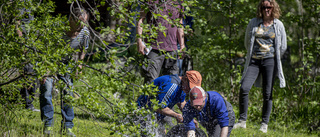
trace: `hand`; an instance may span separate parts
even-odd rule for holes
[[[195,137],[195,131],[193,130],[189,130],[187,133],[187,137]]]
[[[185,51],[181,51],[180,49],[180,53],[178,55],[178,59],[184,59],[187,54]]]
[[[177,114],[175,117],[178,122],[178,123],[182,123],[183,122],[183,118],[182,114]]]
[[[195,123],[195,127],[198,128],[199,128],[199,122],[198,124],[197,120],[193,119],[194,123]]]
[[[43,77],[41,81],[40,79],[40,83],[43,84],[46,82],[46,78],[48,77],[44,77],[44,79]]]
[[[146,45],[145,47],[142,41],[143,40],[138,40],[138,46],[137,44],[138,48],[138,52],[142,54],[143,55],[145,55],[145,52],[144,52],[146,49]]]
[[[22,37],[23,36],[22,31],[21,32],[18,28],[17,32],[19,37]]]
[[[185,47],[185,44],[181,44],[180,49],[181,52]]]
[[[76,73],[75,75],[77,79],[78,77],[78,75],[82,74],[82,65],[80,64],[78,65],[79,69],[79,71],[77,68]]]

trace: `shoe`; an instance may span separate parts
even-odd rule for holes
[[[268,133],[267,132],[268,125],[264,123],[262,123],[260,129],[258,129],[264,133]]]
[[[46,137],[47,136],[53,135],[53,127],[49,126],[45,126],[47,127],[44,127],[43,133]]]
[[[246,121],[239,120],[238,123],[235,124],[233,128],[235,129],[238,128],[246,128]]]
[[[71,128],[66,128],[66,136],[71,137],[75,137],[77,136],[73,133]]]
[[[36,107],[29,107],[31,108],[27,108],[27,109],[32,111],[35,112],[40,112],[40,110],[35,108]]]

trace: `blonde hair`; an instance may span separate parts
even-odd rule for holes
[[[257,18],[263,18],[262,8],[263,6],[263,2],[265,1],[269,1],[273,8],[272,10],[271,17],[273,18],[277,18],[278,20],[281,15],[281,10],[278,4],[275,0],[261,0],[259,3],[258,7],[257,8]]]

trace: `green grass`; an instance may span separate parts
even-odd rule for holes
[[[40,117],[40,112],[32,112],[18,107],[13,110],[9,111],[3,108],[4,105],[0,105],[0,136],[4,136],[17,137],[35,137],[42,136],[43,124]],[[230,137],[320,137],[320,133],[308,134],[306,133],[306,129],[290,129],[286,127],[278,126],[283,124],[278,124],[277,120],[273,120],[273,121],[269,123],[268,133],[263,133],[259,131],[260,126],[258,122],[254,122],[248,121],[246,129],[233,129]],[[107,123],[105,119],[101,118],[93,118],[87,113],[76,107],[75,108],[75,119],[73,120],[74,124],[73,132],[79,137],[110,137],[111,131],[106,128],[113,123]],[[53,100],[54,100],[54,107],[55,111],[54,116],[54,136],[61,136],[59,132],[61,124],[60,103],[59,96],[56,95]],[[36,97],[34,103],[35,107],[39,109],[39,98]],[[94,77],[93,73],[88,71],[83,73],[87,77]],[[82,88],[83,83],[79,82],[75,82],[75,88]],[[92,79],[91,87],[99,84],[96,79]],[[81,95],[85,95],[84,93],[89,92],[86,90],[81,91],[83,92],[78,91]],[[234,111],[235,111],[238,116],[238,111],[237,107],[234,107]],[[99,104],[104,108],[108,108],[108,106],[104,106],[103,104]],[[261,113],[259,109],[253,109],[260,112],[254,113],[256,114]],[[119,87],[111,87],[115,89],[119,89]],[[127,93],[130,97],[131,99],[131,93]],[[255,98],[262,98],[261,95]],[[293,123],[286,123],[287,126]],[[103,64],[95,64],[98,65],[103,66]],[[138,76],[137,80],[141,81]],[[249,115],[249,118],[254,117]],[[178,111],[177,107],[174,108]],[[113,135],[116,136],[122,136],[120,135]],[[110,109],[105,109],[108,111]]]
[[[42,136],[43,126],[43,122],[41,121],[40,112],[34,112],[24,109],[18,109],[13,112],[6,112],[0,111],[2,115],[0,121],[1,125],[0,126],[0,136],[21,137],[38,137]],[[73,119],[74,124],[73,131],[78,137],[103,137],[110,136],[110,131],[106,129],[108,123],[102,121],[91,117],[80,109],[75,108],[74,110],[76,115],[74,121]],[[61,113],[60,105],[56,102],[54,105],[55,114],[54,112],[54,136],[65,136],[60,134],[61,120],[62,120]],[[39,108],[39,100],[35,100],[33,104],[35,104],[36,108]],[[9,115],[7,119],[3,118],[4,114]]]
[[[260,126],[259,124],[254,125],[249,123],[247,123],[247,128],[245,129],[241,128],[237,129],[233,129],[232,132],[231,137],[318,137],[318,135],[314,135],[302,133],[296,132],[298,131],[289,130],[285,128],[280,129],[276,128],[273,128],[273,124],[269,125],[267,133],[264,133],[259,130]]]
[[[2,123],[0,131],[0,136],[8,136],[8,128],[10,132],[10,137],[22,137],[20,136],[29,137],[35,137],[42,136],[43,124],[40,118],[40,112],[33,112],[24,109],[20,109],[13,112],[6,112],[6,115],[14,113],[16,118],[13,120],[8,118],[9,124],[3,124],[5,119],[1,119],[0,122]],[[76,116],[74,120],[74,125],[73,132],[79,137],[109,137],[110,132],[105,127],[110,123],[107,123],[102,120],[98,120],[89,116],[88,114],[77,108],[75,108],[75,112]],[[319,135],[313,135],[302,133],[297,132],[299,131],[290,131],[285,128],[280,129],[275,127],[273,124],[269,125],[268,133],[263,133],[259,131],[259,124],[247,122],[247,129],[233,129],[231,137],[316,137]],[[54,105],[55,110],[54,119],[54,136],[62,136],[59,134],[61,121],[60,106],[57,102]],[[39,108],[38,100],[35,100],[34,104],[36,105],[36,108]],[[4,112],[1,113],[4,114]]]

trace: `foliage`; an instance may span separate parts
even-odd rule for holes
[[[61,38],[69,28],[67,24],[67,17],[62,15],[52,16],[56,4],[49,0],[37,2],[31,0],[26,2],[18,1],[1,1],[0,48],[0,74],[1,106],[6,118],[14,119],[18,116],[6,110],[13,110],[22,108],[17,104],[19,90],[22,86],[36,79],[40,80],[45,76],[53,76],[58,72],[62,74],[68,72],[68,67],[73,68],[79,64],[83,64],[82,74],[75,75],[76,71],[70,72],[75,79],[75,93],[80,95],[78,99],[72,99],[72,104],[77,109],[81,109],[84,113],[109,124],[102,126],[108,130],[110,135],[121,135],[138,136],[145,131],[141,131],[140,120],[153,119],[147,116],[154,112],[147,109],[137,109],[136,101],[138,96],[143,94],[150,95],[155,95],[154,86],[144,84],[138,68],[143,65],[143,56],[137,53],[134,41],[130,43],[131,29],[135,26],[139,12],[134,10],[139,6],[146,11],[150,10],[146,1],[128,0],[110,1],[98,0],[92,1],[80,0],[68,0],[70,5],[76,7],[86,7],[92,16],[88,25],[92,34],[87,59],[83,62],[72,62],[68,66],[58,63],[62,58],[75,52]],[[280,19],[284,24],[286,29],[290,54],[283,62],[284,70],[288,86],[281,90],[276,80],[273,95],[273,110],[270,121],[273,129],[292,129],[311,133],[320,131],[320,122],[317,118],[320,112],[319,91],[319,55],[320,3],[315,0],[303,1],[277,0],[283,12]],[[180,3],[187,9],[184,13],[195,18],[194,23],[194,34],[190,34],[190,28],[185,28],[186,37],[190,40],[186,43],[190,48],[189,52],[193,57],[194,69],[199,71],[203,77],[203,87],[208,90],[215,90],[227,97],[237,111],[239,89],[243,66],[240,59],[245,55],[245,50],[243,45],[245,29],[251,18],[255,17],[257,0],[220,0],[216,1],[204,0],[190,0]],[[250,100],[248,117],[250,122],[259,123],[262,103],[261,89],[253,87],[250,93]],[[15,27],[20,27],[18,21],[24,18],[19,11],[22,7],[31,10],[31,14],[35,16],[35,20],[25,26],[31,31],[23,37],[18,37]],[[142,26],[146,33],[140,37],[154,41],[158,30],[164,30],[163,26],[154,26],[144,23]],[[33,64],[37,73],[31,74],[23,72],[24,66],[29,63]],[[106,7],[109,18],[107,23],[99,10]],[[56,89],[60,90],[65,85],[57,82]],[[118,59],[119,54],[127,51],[131,52]],[[172,25],[178,25],[178,21],[173,21]],[[164,17],[155,13],[154,17]],[[300,58],[295,60],[290,61],[292,57]],[[15,122],[13,120],[11,128],[14,128]],[[154,109],[160,106],[155,105]],[[111,46],[113,44],[119,47]]]
[[[283,22],[286,29],[288,41],[288,51],[282,61],[287,84],[287,88],[280,89],[277,79],[275,82],[273,96],[273,110],[271,114],[271,125],[276,123],[279,128],[283,126],[289,129],[300,129],[306,132],[320,132],[319,121],[315,119],[320,112],[319,105],[319,93],[315,91],[319,90],[319,75],[318,71],[319,65],[319,30],[313,28],[319,28],[319,2],[313,1],[278,1],[284,15],[279,19]],[[243,44],[245,28],[251,18],[255,17],[256,6],[258,1],[228,1],[220,0],[222,1],[210,2],[205,3],[203,7],[199,6],[199,9],[195,9],[195,15],[204,15],[195,19],[197,31],[197,35],[189,42],[192,56],[194,57],[194,62],[195,70],[200,71],[203,76],[203,85],[206,90],[216,90],[225,95],[233,104],[237,111],[238,104],[239,84],[242,74],[241,58],[246,54]],[[248,115],[248,121],[257,122],[261,121],[262,95],[261,89],[253,87],[250,92],[250,99]],[[290,57],[296,56],[300,59],[292,63]],[[210,4],[210,10],[205,6]]]

